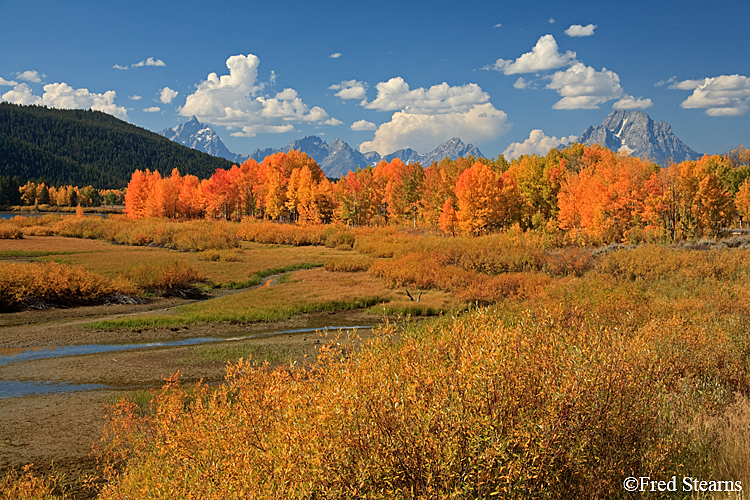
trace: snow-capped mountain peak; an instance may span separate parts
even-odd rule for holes
[[[600,126],[588,127],[580,137],[579,142],[589,145],[599,144],[614,151],[624,152],[637,157],[642,157],[666,167],[670,161],[678,162],[697,159],[701,156],[680,140],[672,131],[671,125],[663,121],[657,123],[646,114],[640,111],[629,111],[620,110],[611,112]]]

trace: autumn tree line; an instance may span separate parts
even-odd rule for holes
[[[545,156],[526,155],[508,162],[502,155],[495,159],[465,158],[436,162],[424,169],[419,163],[404,164],[399,158],[349,173],[338,180],[329,180],[314,160],[298,150],[268,156],[260,163],[252,159],[228,169],[217,169],[208,180],[181,174],[175,168],[169,177],[147,170],[133,172],[125,197],[126,214],[131,218],[164,217],[179,219],[201,218],[235,220],[250,218],[307,224],[341,223],[353,226],[394,225],[442,230],[448,233],[485,234],[519,225],[523,230],[562,231],[575,240],[607,242],[620,241],[645,233],[672,240],[720,236],[725,230],[750,219],[750,152],[742,146],[725,155],[707,155],[696,161],[675,162],[664,168],[642,159],[618,154],[599,146],[572,145],[563,150],[553,149]]]
[[[103,205],[114,205],[123,204],[125,191],[121,189],[97,189],[92,186],[81,187],[69,185],[57,186],[47,186],[44,182],[38,183],[29,181],[18,188],[20,195],[20,201],[25,205],[35,206],[42,205],[65,207],[97,207]]]

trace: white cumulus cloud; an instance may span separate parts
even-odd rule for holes
[[[143,97],[139,95],[131,95],[133,96],[129,96],[129,99],[136,101],[142,100]]]
[[[343,122],[329,116],[326,111],[317,106],[311,108],[304,103],[294,89],[285,89],[272,96],[263,94],[266,85],[257,81],[260,59],[252,54],[231,56],[225,61],[230,74],[219,76],[215,73],[210,73],[205,81],[201,82],[193,93],[187,96],[185,104],[178,112],[183,116],[194,116],[206,123],[241,129],[232,133],[232,136],[254,136],[260,133],[280,133],[293,131],[296,123],[313,123],[319,125],[339,125]]]
[[[591,24],[584,26],[578,24],[574,24],[565,30],[565,34],[571,37],[586,37],[594,35],[594,31],[597,25]]]
[[[160,96],[159,98],[162,103],[166,104],[170,104],[173,100],[178,94],[178,92],[168,87],[165,87],[160,90]]]
[[[344,100],[348,100],[352,99],[359,100],[366,102],[367,83],[363,82],[360,82],[356,80],[350,80],[346,81],[343,81],[338,84],[331,85],[328,89],[331,90],[339,90],[335,95]]]
[[[0,77],[0,86],[17,86],[19,82],[6,80],[4,78]]]
[[[551,81],[546,88],[556,90],[563,98],[553,105],[553,109],[597,109],[602,104],[608,101],[621,98],[624,94],[618,74],[603,67],[600,72],[579,62],[564,71],[559,71],[548,77]]]
[[[32,89],[26,83],[22,83],[17,85],[11,90],[2,95],[2,100],[11,103],[25,105],[36,105],[41,104],[41,97],[33,95]]]
[[[385,82],[381,82],[376,85],[378,93],[375,99],[363,107],[383,111],[403,110],[413,114],[421,114],[462,113],[468,111],[477,105],[489,102],[490,96],[476,84],[472,83],[460,86],[451,86],[444,82],[433,86],[428,89],[422,88],[411,89],[402,77],[395,77]]]
[[[146,59],[132,65],[132,67],[141,67],[148,66],[159,67],[163,67],[167,65],[161,60],[153,58],[154,57],[150,57]]]
[[[560,138],[546,136],[540,128],[532,130],[528,139],[521,143],[515,142],[510,144],[503,153],[506,159],[514,159],[524,155],[529,155],[536,154],[540,156],[545,156],[553,148],[560,146],[566,146],[577,141],[578,137],[573,135]]]
[[[46,75],[41,75],[36,71],[25,71],[17,74],[17,78],[21,80],[33,83],[42,83],[42,79]]]
[[[90,92],[87,88],[75,89],[65,83],[58,83],[48,84],[43,87],[44,92],[42,96],[35,96],[29,86],[22,83],[3,95],[2,99],[11,103],[28,105],[32,104],[64,109],[91,109],[101,111],[115,116],[122,119],[127,119],[127,109],[113,103],[117,93],[111,90],[101,94]]]
[[[350,128],[355,131],[366,131],[377,130],[377,125],[371,122],[364,120],[358,120],[352,124]]]
[[[647,98],[637,98],[630,95],[626,95],[618,101],[613,104],[612,108],[615,109],[627,110],[638,109],[647,109],[653,105],[651,99]]]
[[[336,59],[342,57],[342,54],[340,52],[337,52],[330,54],[329,57],[330,58]]]
[[[131,68],[146,67],[165,67],[166,65],[163,60],[152,57],[148,57],[147,59],[131,64],[130,66],[126,65],[114,64],[113,67],[114,69],[123,70],[127,70]]]
[[[709,116],[743,116],[750,108],[750,78],[743,75],[737,74],[733,75],[723,75],[696,80],[675,81],[669,88],[683,90],[693,90],[691,95],[681,103],[681,107],[688,109],[705,109],[705,113]]]
[[[486,69],[493,69],[502,72],[507,75],[523,73],[535,73],[548,70],[560,68],[574,63],[576,59],[576,53],[572,51],[567,51],[561,54],[556,41],[552,34],[541,36],[531,51],[523,54],[513,61],[500,58],[492,65],[486,67]]]
[[[412,113],[405,111],[395,112],[390,121],[379,126],[372,141],[363,142],[359,148],[361,152],[375,151],[385,154],[408,147],[427,152],[451,137],[460,137],[467,142],[481,142],[495,139],[510,127],[506,113],[497,109],[490,103],[476,105],[464,112],[434,114]]]
[[[529,89],[536,88],[535,83],[527,80],[522,77],[519,77],[514,83],[514,88],[519,89]]]
[[[411,89],[402,77],[395,77],[385,82],[381,82],[376,85],[378,95],[371,103],[361,103],[366,108],[381,111],[395,111],[390,120],[377,127],[373,139],[362,143],[359,148],[361,152],[376,151],[382,154],[387,154],[399,149],[409,147],[424,151],[428,151],[451,137],[460,137],[464,140],[472,142],[482,142],[495,139],[511,126],[504,112],[496,109],[490,102],[490,96],[474,83],[457,86],[451,86],[445,82],[428,88]]]
[[[161,111],[161,108],[156,106],[152,107],[144,108],[143,111],[148,113],[152,113]]]

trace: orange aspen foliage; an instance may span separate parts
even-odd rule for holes
[[[376,178],[376,170],[370,167],[354,172],[350,172],[336,184],[335,191],[337,201],[336,214],[336,220],[351,225],[378,225],[381,219],[382,197],[382,174]]]
[[[455,187],[458,177],[462,172],[471,167],[471,164],[467,158],[460,158],[454,161],[447,158],[439,162],[431,164],[425,171],[424,178],[423,191],[420,202],[423,219],[428,226],[435,227],[439,224],[439,218],[443,211],[446,200],[451,199],[455,209]]]
[[[456,184],[456,193],[458,208],[457,218],[459,226],[463,231],[477,235],[483,234],[493,230],[507,227],[515,220],[520,199],[515,181],[506,173],[498,175],[481,162],[477,162],[470,168],[462,173],[459,177]]]
[[[249,159],[239,166],[239,170],[234,179],[237,186],[238,210],[242,216],[250,216],[254,217],[262,214],[260,210],[261,206],[258,200],[261,187],[261,177],[262,167],[258,162],[252,159]]]
[[[395,158],[389,163],[381,162],[380,167],[381,177],[384,181],[383,200],[387,208],[387,212],[392,221],[404,222],[410,219],[415,227],[416,225],[417,212],[423,189],[424,179],[424,170],[418,163],[404,164],[399,158]]]
[[[644,203],[648,193],[646,185],[657,167],[643,160],[626,156],[619,156],[607,149],[599,146],[586,146],[583,156],[579,160],[582,167],[578,173],[569,173],[562,185],[558,197],[559,214],[558,218],[559,226],[563,229],[585,233],[605,241],[619,241],[626,235],[629,229],[640,224],[644,213]]]
[[[206,209],[206,203],[199,179],[193,175],[187,175],[182,178],[180,189],[178,194],[177,211],[180,217],[189,218],[197,218],[202,217]]]
[[[747,179],[739,188],[735,196],[735,206],[740,217],[744,220],[750,220],[750,179]]]
[[[211,177],[211,178],[201,183],[202,190],[206,201],[206,213],[209,217],[227,220],[231,218],[236,201],[236,196],[234,186],[232,185],[230,172],[225,169],[217,169]]]
[[[565,169],[560,166],[560,160],[535,156],[524,155],[513,162],[507,172],[514,180],[518,184],[519,192],[522,202],[520,210],[521,225],[525,228],[529,228],[542,226],[546,221],[555,217],[557,213],[557,199]]]
[[[146,174],[146,181],[148,188],[148,195],[145,206],[145,217],[165,217],[165,195],[162,183],[162,176],[158,171],[150,172],[147,169]]]
[[[147,169],[146,172],[137,169],[132,175],[126,190],[125,199],[125,212],[130,219],[138,219],[146,217],[146,209],[149,198],[151,194],[150,190],[149,181],[150,172]]]
[[[714,236],[718,235],[722,229],[728,225],[734,217],[734,205],[731,194],[727,188],[729,174],[733,170],[727,158],[716,155],[711,156],[705,155],[700,160],[683,162],[678,165],[679,171],[681,206],[681,227],[683,235],[687,237],[700,238],[708,231]]]
[[[441,230],[451,233],[452,236],[455,236],[456,229],[458,221],[453,200],[449,198],[444,203],[439,219],[439,226]]]

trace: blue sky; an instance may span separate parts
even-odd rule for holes
[[[454,135],[479,147],[487,157],[539,152],[580,135],[587,126],[600,124],[613,109],[638,109],[671,124],[676,135],[699,153],[722,153],[741,144],[749,145],[750,119],[750,0],[729,0],[668,2],[642,1],[420,1],[243,1],[209,2],[158,0],[140,2],[0,0],[0,20],[3,42],[0,52],[0,98],[10,102],[99,109],[156,132],[195,117],[213,126],[233,153],[250,153],[256,148],[279,147],[306,135],[317,135],[329,142],[339,137],[355,148],[386,153],[408,146],[425,153]]]

